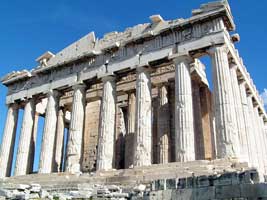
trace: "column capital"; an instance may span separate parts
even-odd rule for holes
[[[81,89],[85,89],[87,87],[86,84],[82,83],[79,83],[72,86],[73,91],[74,90]]]
[[[190,64],[194,62],[194,60],[190,55],[186,54],[182,55],[181,55],[174,58],[173,59],[174,64],[176,64],[176,65],[182,62],[188,62],[186,63]]]
[[[222,51],[226,53],[230,52],[229,51],[229,49],[227,45],[223,44],[224,45],[218,45],[210,47],[207,51],[209,55],[210,53],[211,55],[215,53],[217,51]]]
[[[102,82],[104,83],[108,81],[113,82],[115,82],[116,78],[116,76],[112,75],[107,75],[109,76],[105,76],[101,78]]]

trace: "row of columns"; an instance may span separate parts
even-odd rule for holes
[[[263,169],[266,165],[262,158],[266,155],[260,150],[265,149],[266,139],[262,132],[266,132],[262,118],[260,118],[257,107],[253,105],[252,97],[247,95],[245,84],[238,81],[236,71],[238,67],[229,65],[228,56],[228,49],[224,46],[217,46],[209,50],[212,60],[214,110],[216,129],[216,158],[237,158],[251,163]],[[175,69],[175,161],[181,162],[196,160],[195,147],[194,120],[190,64],[193,60],[188,56],[181,56],[174,59]],[[129,116],[136,124],[129,123],[130,129],[134,132],[133,151],[133,159],[125,165],[143,166],[152,165],[152,101],[150,69],[145,67],[138,67],[137,73],[135,102],[129,102],[129,109],[135,109],[135,116],[129,112]],[[63,111],[59,107],[59,92],[54,90],[48,93],[48,98],[39,167],[39,173],[50,173],[55,170],[59,170],[63,159],[64,121]],[[114,76],[103,77],[103,89],[97,158],[97,170],[105,170],[112,169],[114,160],[114,149],[116,102],[116,84]],[[71,117],[66,156],[66,172],[80,172],[81,164],[85,109],[85,101],[86,87],[83,83],[73,86],[74,92],[73,96]],[[34,132],[35,103],[33,98],[25,101],[24,113],[16,162],[15,175],[25,175],[31,171],[33,161],[29,150],[33,148]],[[18,114],[18,108],[17,104],[10,104],[8,110],[7,119],[3,137],[0,158],[0,177],[10,176]],[[168,129],[161,125],[162,129],[159,141],[161,163],[169,162],[169,151],[168,147],[169,134]],[[159,92],[161,105],[167,104],[167,89],[163,86]],[[255,127],[250,127],[252,115]],[[164,110],[163,115],[168,114],[169,110]],[[169,127],[168,122],[163,122]]]

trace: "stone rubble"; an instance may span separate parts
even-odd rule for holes
[[[231,200],[229,199],[250,200],[253,196],[253,199],[263,199],[267,198],[267,183],[261,183],[258,171],[251,169],[251,170],[236,172],[238,171],[231,172],[227,172],[220,174],[196,176],[193,173],[190,177],[171,179],[161,179],[153,181],[148,184],[137,184],[133,187],[128,185],[115,185],[87,184],[81,185],[78,189],[62,190],[54,190],[49,191],[44,189],[38,184],[18,184],[12,189],[8,188],[4,189],[0,188],[0,199],[18,199],[22,200],[31,199],[41,199],[48,200],[57,199],[61,200],[78,199],[102,200],[106,199],[115,200],[139,200],[144,199],[149,200],[162,199],[166,200],[179,199],[206,200],[207,199],[222,199]]]

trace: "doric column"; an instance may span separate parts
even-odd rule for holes
[[[152,137],[152,105],[151,84],[150,71],[144,67],[137,68],[136,92],[136,129],[134,145],[134,166],[146,166],[151,165],[152,159]]]
[[[168,91],[168,86],[166,85],[162,85],[158,87],[159,104],[158,109],[158,121],[157,126],[158,140],[157,138],[158,144],[158,148],[159,152],[158,153],[159,159],[159,163],[168,163],[170,160],[170,112],[169,108]]]
[[[190,70],[190,66],[191,58],[187,56],[182,56],[173,61],[175,62],[175,134],[176,162],[185,162],[195,160],[194,124],[193,115],[192,91]]]
[[[263,173],[265,169],[265,147],[263,135],[263,131],[261,126],[259,113],[258,109],[258,105],[255,105],[254,108],[254,117],[255,117],[254,121],[255,127],[254,131],[255,133],[257,146],[259,158],[260,166],[260,171],[261,169]]]
[[[255,121],[255,113],[253,104],[252,95],[248,95],[247,99],[248,103],[249,113],[249,123],[252,124],[252,130],[253,146],[255,150],[254,155],[255,161],[254,166],[259,168],[260,166],[262,169],[261,152],[259,152],[259,146],[260,146],[258,138],[258,127],[256,122]]]
[[[126,136],[125,140],[125,167],[126,169],[133,165],[134,153],[134,146],[135,124],[135,115],[136,103],[135,90],[134,92],[130,92],[128,95],[128,113],[127,111],[128,119],[128,127]]]
[[[32,167],[29,167],[30,161],[30,150],[31,142],[33,139],[33,128],[34,124],[35,108],[35,103],[34,99],[30,99],[25,102],[24,113],[21,130],[18,148],[16,162],[15,170],[14,175],[16,176],[25,175],[30,172],[28,170]]]
[[[48,100],[46,109],[45,120],[43,135],[41,152],[39,166],[39,173],[51,173],[52,171],[52,164],[54,159],[53,154],[54,156],[54,149],[56,130],[57,121],[58,101],[59,103],[58,96],[58,92],[56,91],[50,91],[48,94]]]
[[[237,125],[239,138],[240,144],[240,160],[246,162],[250,161],[249,160],[248,145],[248,141],[247,137],[243,111],[242,109],[241,96],[239,88],[239,85],[237,77],[237,66],[236,64],[232,64],[230,65],[230,69],[231,83],[233,92],[234,106],[235,110],[236,118]]]
[[[32,173],[33,171],[35,155],[36,145],[37,140],[38,126],[39,117],[39,113],[35,112],[34,121],[32,137],[33,139],[31,140],[29,160],[29,173]]]
[[[196,160],[205,160],[205,144],[203,132],[202,119],[201,98],[200,100],[200,83],[197,81],[192,81],[192,91],[193,103],[194,121],[194,129],[195,137],[194,135],[195,141],[195,156]]]
[[[0,178],[7,177],[9,177],[11,174],[12,163],[13,157],[14,147],[16,135],[17,122],[18,118],[18,105],[16,104],[10,104],[9,106],[8,104],[8,109],[7,114],[5,128],[3,134],[1,149],[0,154]]]
[[[109,76],[102,78],[103,82],[103,90],[101,106],[100,116],[100,125],[98,142],[97,165],[97,170],[107,170],[112,169],[113,165],[114,151],[115,123],[116,109],[116,88],[115,77]]]
[[[265,127],[264,122],[263,115],[261,112],[261,115],[258,115],[259,121],[260,130],[262,145],[263,149],[262,147],[262,151],[264,166],[264,171],[266,174],[267,170],[267,146],[266,146],[267,144],[265,132]]]
[[[72,107],[71,118],[70,126],[69,131],[69,135],[67,148],[66,169],[67,172],[75,173],[80,172],[81,168],[80,163],[81,163],[82,147],[83,131],[84,127],[85,109],[85,90],[86,86],[82,84],[81,84],[73,86],[74,91]]]
[[[251,119],[251,115],[249,106],[248,101],[246,90],[246,85],[245,81],[242,81],[239,85],[240,94],[240,98],[242,106],[242,110],[244,118],[245,130],[247,131],[245,131],[248,143],[249,162],[249,165],[252,166],[256,167],[258,164],[258,160],[256,154],[257,156],[255,141],[254,130],[253,123]]]
[[[56,172],[61,172],[63,169],[63,165],[62,167],[63,162],[64,144],[64,127],[65,129],[64,113],[63,108],[60,108],[58,112],[57,121],[56,139],[55,154],[55,161],[53,165],[53,171]]]
[[[240,154],[240,146],[238,134],[236,124],[236,119],[234,107],[233,93],[231,85],[231,79],[229,66],[228,59],[228,48],[224,46],[216,46],[210,50],[212,61],[213,90],[214,100],[215,119],[216,129],[216,136],[217,158],[239,158]]]

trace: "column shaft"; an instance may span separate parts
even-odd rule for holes
[[[13,157],[15,140],[16,136],[16,132],[18,116],[18,107],[16,104],[12,104],[8,106],[5,128],[3,133],[3,137],[2,142],[0,154],[0,178],[7,177],[9,177],[11,174],[12,163]]]
[[[145,67],[141,67],[137,69],[136,92],[136,129],[134,147],[134,166],[144,166],[151,165],[152,159],[152,132],[152,105],[151,86],[151,82],[150,73]]]
[[[240,147],[239,139],[237,131],[236,123],[236,119],[234,107],[233,93],[231,85],[231,80],[228,59],[227,52],[227,48],[223,46],[215,47],[210,51],[212,59],[212,68],[213,82],[214,90],[213,88],[214,102],[215,117],[216,129],[216,136],[217,158],[239,158],[240,154]]]
[[[248,145],[249,165],[252,166],[256,167],[258,164],[257,154],[256,150],[255,141],[254,130],[253,123],[251,119],[251,114],[246,91],[246,87],[245,82],[243,82],[239,84],[240,95],[241,105],[242,103],[242,108],[244,119],[244,121],[248,144]]]
[[[55,155],[55,160],[53,168],[54,173],[55,172],[61,172],[63,169],[63,163],[64,145],[64,131],[65,125],[64,116],[64,112],[62,108],[58,111],[57,123],[56,138]]]
[[[168,92],[168,87],[165,85],[161,85],[163,86],[159,86],[158,91],[159,102],[158,111],[158,121],[157,125],[158,133],[158,139],[157,139],[159,152],[158,153],[159,159],[159,163],[166,163],[170,162],[170,113],[169,107]]]
[[[241,161],[248,162],[249,160],[248,146],[248,142],[245,125],[244,121],[244,117],[242,107],[240,90],[239,89],[239,85],[237,77],[237,66],[235,65],[231,65],[230,69],[231,83],[233,92],[234,106],[235,110],[236,118],[237,125],[239,138],[240,144],[240,157]]]
[[[51,173],[52,171],[52,166],[54,159],[54,153],[55,141],[56,129],[57,121],[58,101],[58,95],[57,91],[50,91],[48,95],[48,100],[46,110],[45,121],[43,134],[42,143],[42,144],[39,167],[39,173]]]
[[[252,135],[254,151],[254,155],[253,155],[255,159],[254,162],[254,167],[261,168],[262,170],[261,159],[261,153],[259,151],[259,146],[260,146],[258,138],[258,127],[256,122],[255,121],[255,113],[253,103],[252,96],[248,96],[247,98],[248,102],[249,114],[249,123],[252,124]]]
[[[205,149],[204,136],[202,122],[202,113],[200,95],[200,87],[199,82],[195,81],[192,81],[192,85],[193,103],[194,120],[195,144],[196,160],[204,160],[205,158]]]
[[[69,131],[69,135],[67,148],[66,169],[69,172],[73,173],[80,172],[81,168],[80,163],[81,163],[82,149],[83,131],[84,127],[85,109],[85,86],[83,85],[75,85],[74,88],[73,101],[72,106],[71,119]]]
[[[34,99],[31,99],[26,102],[24,109],[24,113],[21,130],[18,148],[16,162],[15,171],[14,175],[16,176],[25,175],[30,172],[28,170],[32,167],[29,167],[30,161],[30,150],[31,142],[33,139],[33,130],[35,111],[35,104]]]
[[[125,168],[128,168],[133,165],[134,153],[134,146],[135,139],[134,141],[135,129],[135,113],[136,105],[135,107],[136,101],[135,93],[133,92],[131,92],[128,97],[128,128],[125,140]]]
[[[29,173],[32,173],[33,171],[34,164],[35,154],[36,147],[37,137],[38,127],[39,115],[36,111],[35,113],[34,119],[33,132],[33,139],[31,140],[30,151],[30,155],[28,156],[30,156],[29,160],[30,158],[29,165]]]
[[[184,56],[178,58],[175,61],[176,68],[175,66],[175,138],[176,146],[175,144],[176,152],[176,162],[183,162],[195,160],[194,124],[193,115],[192,91],[190,69],[190,61],[191,61],[189,57]]]
[[[106,77],[104,78],[103,79],[103,93],[102,98],[100,116],[101,114],[100,120],[100,124],[98,144],[97,165],[97,170],[108,170],[113,168],[114,150],[115,125],[116,107],[116,87],[115,78],[113,77]]]

